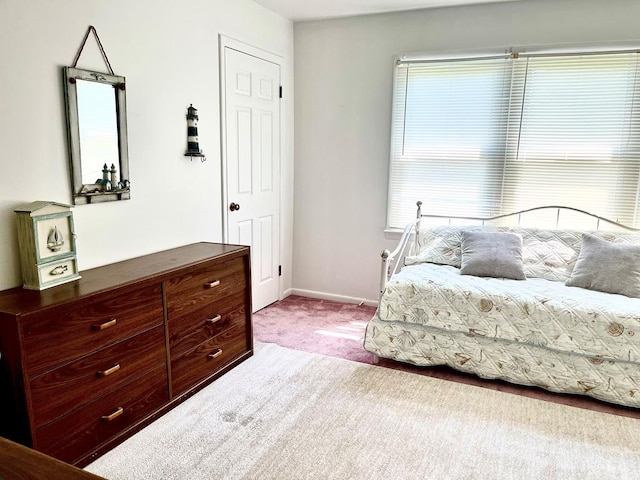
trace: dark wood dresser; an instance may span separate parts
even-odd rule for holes
[[[198,243],[84,271],[80,280],[41,291],[33,291],[17,288],[0,292],[0,434],[63,461],[82,466],[122,441],[227,371],[253,354],[249,247],[207,243]]]

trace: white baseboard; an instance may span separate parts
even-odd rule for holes
[[[340,295],[308,290],[291,288],[285,292],[285,296],[292,295],[328,300],[339,302],[377,307],[378,303],[377,300],[373,300],[353,297]]]

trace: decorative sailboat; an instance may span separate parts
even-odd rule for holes
[[[64,239],[62,234],[57,228],[57,226],[54,226],[49,233],[47,240],[47,246],[51,251],[55,252],[59,251],[64,244]]]

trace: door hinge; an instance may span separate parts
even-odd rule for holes
[[[279,86],[279,98],[283,98],[283,87],[281,86]]]
[[[279,276],[282,276],[282,266],[280,265],[279,264],[278,271]]]

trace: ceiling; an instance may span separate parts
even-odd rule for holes
[[[496,2],[517,1],[521,0],[253,0],[257,3],[293,21],[299,21],[359,15],[426,8]]]

